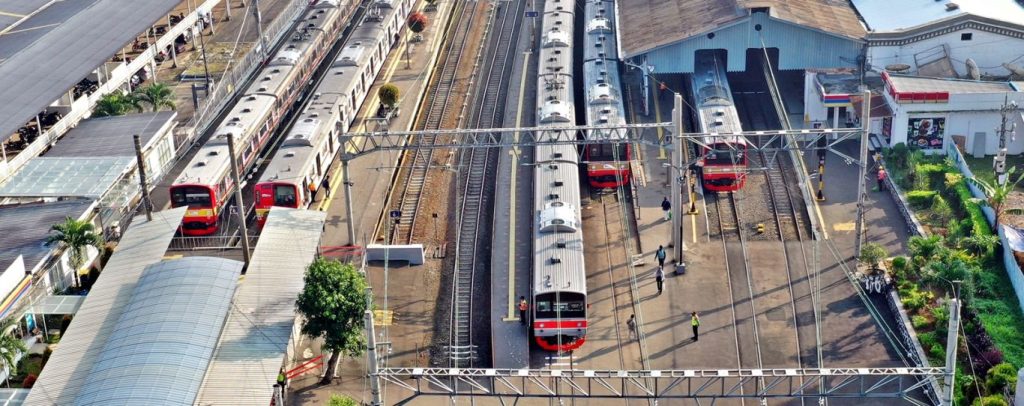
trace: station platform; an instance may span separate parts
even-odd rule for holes
[[[494,202],[495,211],[492,237],[490,322],[491,328],[492,368],[525,368],[529,366],[530,356],[530,320],[520,320],[518,308],[519,297],[523,296],[531,301],[530,275],[533,265],[532,245],[533,203],[533,166],[521,165],[522,162],[533,162],[532,148],[519,149],[503,148],[499,155]],[[517,44],[517,50],[523,61],[513,65],[511,76],[519,86],[509,86],[504,119],[505,126],[525,127],[534,126],[536,92],[531,80],[536,74],[536,56],[531,52],[534,43],[530,29],[524,28]],[[527,19],[527,24],[536,19]]]

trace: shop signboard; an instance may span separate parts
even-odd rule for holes
[[[915,145],[919,148],[924,149],[942,149],[943,145],[945,121],[945,117],[930,117],[928,118],[910,118],[908,121],[908,130],[907,135],[910,145]]]

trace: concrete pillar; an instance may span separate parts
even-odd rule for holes
[[[225,15],[224,20],[226,21],[230,21],[231,15],[231,9],[230,0],[224,0],[225,8]]]
[[[672,161],[672,178],[670,182],[670,202],[673,208],[670,212],[672,225],[671,237],[673,262],[683,263],[682,215],[684,211],[682,210],[681,185],[680,179],[683,170],[682,165],[682,144],[686,139],[682,136],[683,132],[682,113],[683,109],[682,96],[677,93],[674,98],[674,106],[672,114],[673,126],[669,135]]]
[[[947,336],[946,353],[946,368],[947,372],[944,378],[944,392],[941,396],[941,405],[952,405],[954,378],[956,367],[956,359],[958,339],[958,333],[960,321],[960,305],[958,299],[952,299],[949,303],[949,324]]]
[[[1024,405],[1024,368],[1021,368],[1018,372],[1016,389],[1015,400],[1015,405]]]

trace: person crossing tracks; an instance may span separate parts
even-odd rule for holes
[[[665,275],[663,267],[658,267],[655,273],[655,278],[659,295],[662,294],[665,277]]]

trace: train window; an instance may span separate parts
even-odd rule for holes
[[[724,143],[715,144],[715,149],[708,152],[705,158],[705,165],[741,165],[745,163],[745,157],[743,151],[735,149],[729,145]]]
[[[192,209],[212,207],[212,199],[208,188],[184,186],[174,188],[171,193],[172,207],[178,207],[187,206]]]
[[[295,187],[291,185],[274,185],[274,206],[285,207],[297,207],[297,199]]]
[[[581,293],[565,292],[563,293],[548,293],[537,296],[536,303],[536,319],[567,318],[581,318],[586,316],[584,302],[584,297]]]

